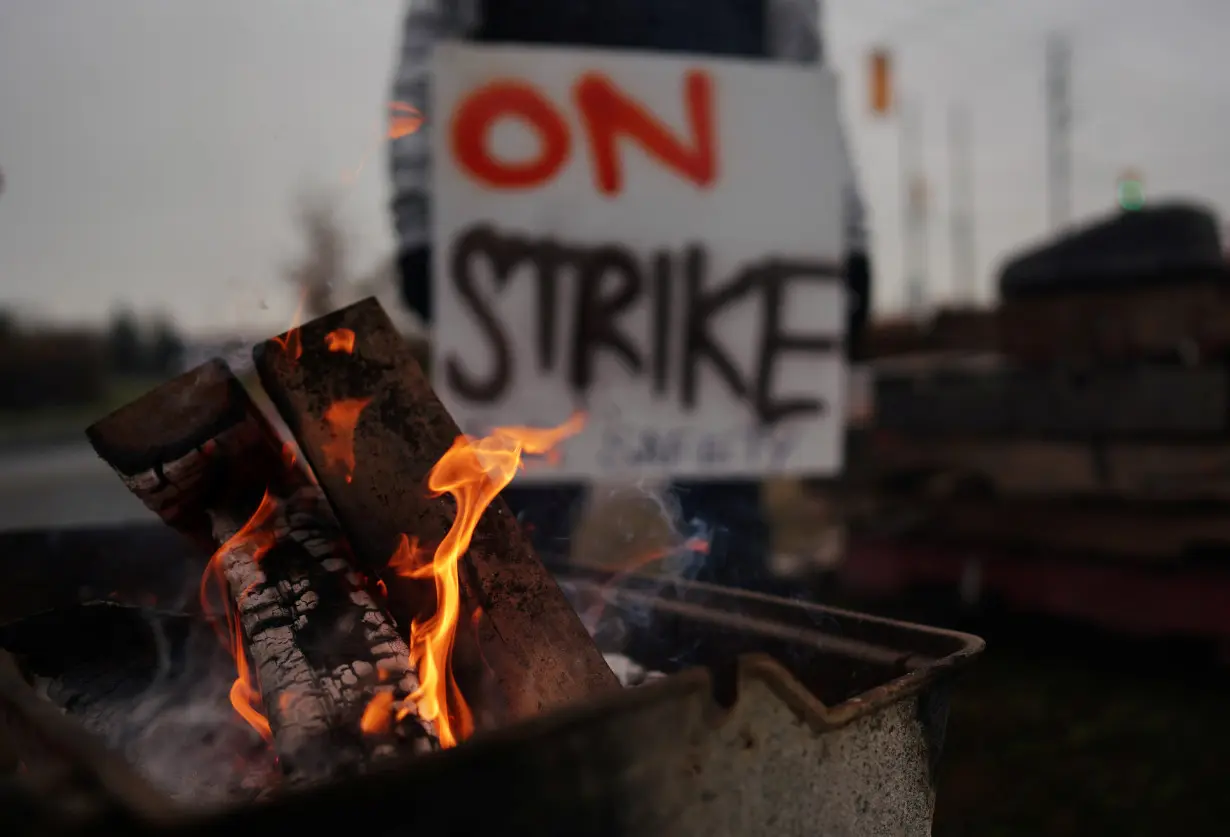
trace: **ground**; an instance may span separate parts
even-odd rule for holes
[[[1227,755],[1230,750],[1230,713],[1226,712],[1230,680],[1203,646],[1129,640],[1023,615],[984,617],[975,620],[947,619],[936,613],[928,621],[946,621],[984,636],[989,642],[984,656],[956,686],[938,788],[936,837],[1044,835],[1225,835]],[[909,615],[909,607],[864,603],[862,607]]]

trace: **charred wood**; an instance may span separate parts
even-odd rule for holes
[[[254,355],[262,384],[296,438],[348,534],[360,564],[368,573],[382,573],[392,593],[400,581],[385,568],[403,535],[417,536],[424,543],[439,543],[453,521],[454,510],[448,498],[429,497],[425,478],[461,433],[456,423],[433,391],[411,348],[373,298],[305,324],[298,332],[298,351],[287,352],[288,334],[259,345]],[[493,677],[506,721],[525,717],[593,695],[618,690],[619,684],[560,589],[535,554],[503,499],[498,497],[483,515],[459,571],[466,620],[482,609],[475,637],[458,632],[458,652],[480,658]],[[353,470],[337,466],[334,450],[336,430],[325,417],[331,405],[356,399],[370,399],[353,429]],[[342,328],[356,335],[350,352],[335,351],[326,337]]]
[[[434,732],[412,712],[375,735],[360,730],[361,713],[379,691],[391,693],[393,705],[403,705],[419,683],[409,667],[408,647],[353,565],[350,549],[320,489],[302,469],[288,462],[281,441],[224,362],[212,361],[173,380],[88,428],[95,451],[117,471],[130,490],[170,525],[218,548],[210,568],[217,572],[253,664],[262,706],[282,768],[292,782],[313,784],[366,769],[375,760],[434,748]]]

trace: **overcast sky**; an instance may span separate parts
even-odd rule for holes
[[[354,269],[365,270],[392,250],[384,153],[376,150],[399,33],[402,0],[0,0],[0,166],[7,182],[0,198],[0,301],[36,316],[76,320],[100,319],[122,300],[142,311],[167,311],[192,331],[260,330],[285,325],[295,305],[279,274],[298,244],[290,207],[304,188],[339,187],[369,153],[369,165],[344,192]],[[939,298],[949,293],[948,178],[944,125],[948,108],[961,103],[973,112],[979,282],[988,295],[994,268],[1008,250],[1046,233],[1042,42],[1050,29],[1071,33],[1076,111],[1074,205],[1078,218],[1112,207],[1116,174],[1130,165],[1143,171],[1149,196],[1186,195],[1206,200],[1224,212],[1230,204],[1230,168],[1220,158],[1230,141],[1230,81],[1218,72],[1230,24],[1230,4],[1214,0],[838,0],[828,0],[829,52],[841,76],[857,163],[870,207],[881,308],[901,306],[900,183],[895,125],[866,117],[863,68],[867,47],[885,37],[896,45],[903,96],[920,110],[932,191],[931,286]]]

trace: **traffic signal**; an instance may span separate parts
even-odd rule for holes
[[[1144,192],[1142,179],[1136,172],[1130,171],[1120,176],[1117,182],[1117,199],[1120,207],[1125,211],[1138,211],[1144,206]]]
[[[887,50],[882,48],[876,48],[870,55],[869,77],[870,87],[870,106],[873,114],[882,116],[891,113],[893,102],[892,71],[891,58]]]

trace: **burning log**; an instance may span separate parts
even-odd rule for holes
[[[363,570],[383,576],[391,591],[397,581],[387,564],[407,533],[425,543],[442,543],[452,536],[454,521],[462,517],[460,494],[456,506],[423,488],[436,465],[454,449],[461,431],[429,385],[412,350],[374,299],[368,299],[316,320],[257,347],[254,358],[264,388],[295,435],[347,533]],[[526,717],[591,695],[619,690],[618,682],[555,581],[541,564],[503,500],[493,496],[459,559],[462,619],[479,614],[476,650],[494,677],[507,721]]]
[[[129,489],[173,528],[217,548],[202,585],[202,597],[217,589],[227,601],[227,630],[240,675],[230,695],[237,711],[272,741],[285,773],[295,783],[313,783],[362,770],[372,759],[434,747],[434,730],[415,715],[409,696],[418,691],[418,679],[410,667],[408,647],[353,566],[350,550],[318,486],[288,457],[290,453],[224,362],[215,360],[174,379],[88,428],[87,434],[96,452],[120,475]],[[364,723],[363,713],[374,697],[387,706],[400,708],[398,722]],[[245,645],[255,666],[255,685],[248,672]],[[254,707],[258,684],[263,713]]]

